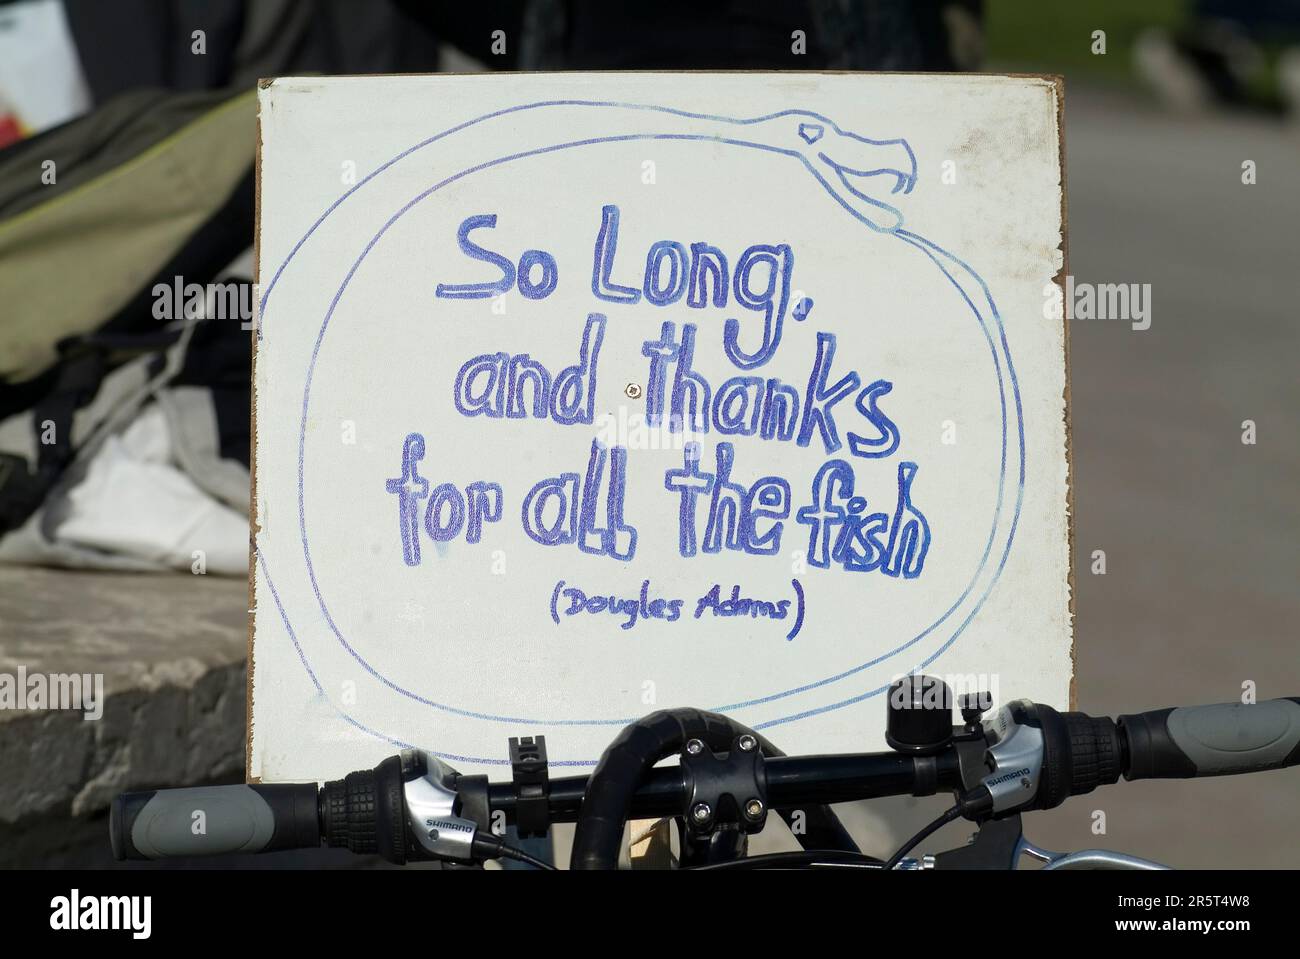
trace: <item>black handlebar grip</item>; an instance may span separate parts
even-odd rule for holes
[[[1165,709],[1118,717],[1118,723],[1127,741],[1127,763],[1124,777],[1129,780],[1149,778],[1184,778],[1236,774],[1300,765],[1300,698],[1284,698],[1246,705],[1234,703]]]
[[[1069,738],[1069,751],[1071,758],[1071,777],[1069,795],[1084,795],[1100,786],[1117,783],[1122,771],[1121,742],[1116,723],[1108,717],[1093,717],[1080,712],[1067,712],[1062,715]]]
[[[115,798],[110,809],[110,834],[114,857],[117,861],[240,853],[254,853],[297,848],[313,848],[321,845],[316,784],[310,783],[213,786],[128,793]]]
[[[341,780],[325,782],[320,793],[322,835],[328,846],[346,848],[357,854],[377,854],[390,862],[402,864],[419,849],[408,841],[403,788],[403,767],[401,757],[391,756],[372,769],[353,772]]]
[[[1060,713],[1046,704],[1033,704],[1031,724],[1037,726],[1042,736],[1042,764],[1038,788],[1031,809],[1052,809],[1070,797],[1091,792],[1099,786],[1116,783],[1121,773],[1120,738],[1114,722],[1109,717],[1093,717],[1080,712]]]

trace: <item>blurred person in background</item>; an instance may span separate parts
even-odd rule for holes
[[[1192,112],[1213,106],[1281,110],[1293,119],[1300,119],[1300,0],[1196,0],[1188,5],[1186,21],[1176,29],[1153,28],[1140,35],[1134,50],[1134,65],[1147,84],[1170,106]]]

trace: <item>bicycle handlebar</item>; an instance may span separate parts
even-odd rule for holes
[[[314,784],[260,784],[161,790],[120,795],[111,805],[110,828],[114,857],[119,860],[262,852],[327,845],[380,854],[396,862],[428,857],[429,843],[412,841],[404,812],[402,760],[392,756],[379,766],[318,787]],[[1026,781],[1016,763],[1007,776],[1010,799],[992,807],[994,815],[1049,807],[1119,779],[1180,778],[1245,773],[1300,765],[1300,697],[1247,705],[1229,704],[1161,709],[1112,719],[1057,711],[1021,701],[984,725],[990,758],[997,752],[998,723],[1025,722],[1039,732],[1037,777],[1029,796],[1013,789]],[[968,790],[974,786],[955,741],[931,756],[896,752],[767,758],[763,764],[769,806],[779,810],[892,796]],[[630,819],[681,815],[686,785],[680,767],[650,768],[630,797]],[[464,792],[472,779],[482,783],[478,820],[497,812],[515,823],[519,800],[514,785],[461,776],[449,770],[447,816],[468,816],[456,791]],[[550,779],[546,803],[549,822],[577,822],[588,794],[589,776]],[[964,741],[984,749],[979,726],[968,726]],[[1004,777],[980,768],[984,784],[998,790]]]
[[[390,854],[377,848],[376,829],[364,825],[364,813],[373,810],[387,790],[370,769],[318,788],[316,784],[237,785],[171,789],[122,794],[115,799],[110,809],[110,831],[114,856],[117,861],[277,851],[326,845],[347,847],[356,852]],[[820,803],[838,803],[912,793],[917,781],[913,757],[891,753],[775,757],[766,762],[768,795],[774,808]],[[654,769],[633,796],[633,818],[669,817],[680,810],[683,782],[678,769],[667,767]],[[551,823],[576,822],[590,777],[574,776],[551,779],[548,800]],[[515,823],[518,797],[511,783],[490,783],[487,789],[488,808]],[[936,757],[936,784],[939,789],[958,788],[961,779],[954,756]],[[207,828],[201,833],[194,832],[195,812],[203,812]]]

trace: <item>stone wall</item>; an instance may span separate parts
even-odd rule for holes
[[[90,838],[107,848],[106,810],[114,795],[127,790],[243,780],[247,630],[247,584],[240,580],[170,574],[111,574],[0,567],[0,675],[75,673],[103,676],[104,706],[100,719],[85,719],[81,711],[0,709],[0,865],[47,863]]]

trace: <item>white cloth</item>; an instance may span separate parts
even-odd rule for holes
[[[108,437],[89,462],[85,477],[68,495],[69,510],[57,529],[56,538],[76,546],[119,554],[167,567],[233,575],[245,575],[248,562],[248,529],[246,517],[211,498],[174,464],[171,438],[166,418],[158,404],[149,404],[122,434]]]

